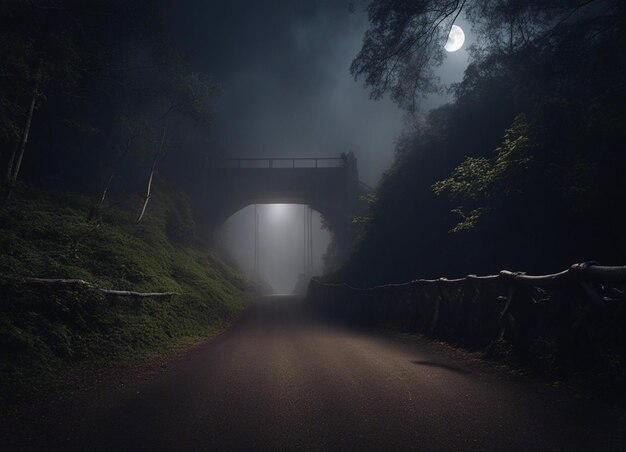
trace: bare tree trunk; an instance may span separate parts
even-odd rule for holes
[[[4,184],[7,188],[8,187],[10,186],[11,178],[12,176],[15,157],[17,153],[19,145],[19,141],[17,140],[16,140],[13,146],[12,152],[8,161],[7,165],[7,169],[4,180]]]
[[[136,221],[136,225],[140,223],[142,219],[148,204],[149,200],[151,196],[151,188],[155,170],[158,162],[164,150],[165,146],[165,125],[163,125],[162,130],[161,140],[157,151],[153,160],[147,186],[147,188],[143,203],[142,208]]]
[[[29,110],[26,120],[19,149],[19,154],[11,175],[9,183],[9,189],[6,197],[6,201],[10,200],[13,191],[15,187],[16,182],[20,169],[26,146],[27,143],[35,107],[40,94],[40,88],[43,70],[43,58],[41,58],[39,62]]]
[[[100,210],[105,202],[107,194],[111,184],[117,173],[121,167],[123,161],[127,155],[129,153],[132,141],[132,138],[128,138],[126,146],[119,154],[110,173],[106,183],[103,188],[101,195],[98,201],[92,208],[90,212],[88,217],[88,221],[95,220],[99,215]]]

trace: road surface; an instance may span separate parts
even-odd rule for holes
[[[602,410],[590,408],[564,391],[537,383],[515,379],[436,344],[331,324],[309,314],[299,298],[285,296],[265,298],[254,302],[232,329],[172,362],[158,376],[138,384],[69,401],[29,422],[22,420],[11,433],[3,450],[255,450],[400,450],[450,451],[626,450],[620,438],[621,424]]]

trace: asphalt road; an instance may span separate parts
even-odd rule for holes
[[[398,450],[455,451],[626,450],[619,436],[623,431],[615,416],[569,395],[568,391],[510,376],[436,344],[331,324],[309,314],[298,297],[270,297],[255,301],[232,329],[171,362],[156,378],[67,402],[29,422],[21,421],[3,449],[70,450]]]

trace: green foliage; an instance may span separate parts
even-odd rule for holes
[[[487,210],[485,207],[473,209],[468,211],[461,206],[451,210],[451,212],[456,214],[461,217],[461,221],[458,222],[449,232],[455,232],[468,231],[473,229],[477,224],[479,220]]]
[[[353,231],[357,241],[365,235],[368,226],[372,220],[371,212],[374,208],[378,199],[376,192],[374,192],[364,195],[359,198],[364,205],[366,210],[367,210],[367,214],[354,216],[352,219]]]
[[[495,150],[495,159],[493,163],[493,177],[497,182],[498,187],[506,194],[519,190],[512,181],[518,182],[523,179],[526,171],[532,163],[534,146],[531,127],[525,115],[519,114],[515,119],[510,128],[506,129],[502,145]]]
[[[484,157],[466,157],[464,161],[453,170],[451,177],[435,183],[432,187],[435,194],[440,195],[447,191],[452,199],[463,198],[468,198],[474,200],[481,199],[489,196],[489,189],[495,178],[495,171],[494,166],[490,160]]]
[[[253,288],[250,282],[224,263],[213,253],[203,249],[194,238],[194,226],[188,202],[184,196],[158,181],[151,209],[140,227],[134,225],[134,213],[140,199],[130,199],[104,212],[101,223],[89,223],[84,219],[89,203],[83,198],[30,190],[28,197],[18,196],[14,205],[0,210],[0,352],[0,400],[7,401],[20,398],[47,385],[46,381],[61,382],[65,374],[75,369],[137,359],[146,354],[161,350],[181,341],[205,337],[231,321],[242,309]],[[87,280],[105,288],[145,291],[173,291],[180,294],[170,299],[105,298],[101,293],[81,288],[29,285],[19,281],[24,276],[54,278],[73,278]]]
[[[371,221],[371,217],[367,216],[355,216],[354,218],[353,216],[352,223],[354,225],[366,225],[370,223]]]
[[[374,206],[377,201],[377,196],[375,192],[373,192],[366,195],[360,196],[360,200],[365,203],[369,206]]]
[[[452,172],[451,177],[437,182],[431,186],[435,194],[440,195],[447,193],[450,199],[456,201],[466,202],[473,207],[468,208],[461,206],[455,208],[451,211],[463,218],[450,232],[468,231],[475,227],[480,218],[495,204],[510,201],[511,196],[523,194],[526,181],[535,179],[525,177],[533,160],[533,153],[534,147],[531,128],[525,116],[521,114],[515,118],[510,128],[506,129],[502,145],[495,149],[493,157],[489,159],[484,157],[466,157]]]
[[[419,101],[427,94],[443,89],[434,69],[445,61],[444,45],[451,27],[458,17],[464,17],[471,24],[476,41],[470,49],[472,56],[483,58],[492,54],[508,57],[519,53],[564,47],[569,50],[583,48],[592,42],[611,34],[619,34],[619,29],[623,24],[623,6],[620,0],[604,0],[601,8],[592,1],[547,0],[539,1],[499,0],[454,0],[443,2],[435,0],[398,1],[394,0],[369,0],[367,8],[370,25],[364,36],[362,48],[351,64],[351,73],[355,78],[363,77],[374,98],[379,98],[387,94],[401,107],[413,113],[419,106]]]
[[[609,264],[622,265],[626,254],[626,236],[622,233],[625,222],[626,154],[623,150],[626,95],[626,55],[623,51],[624,2],[605,2],[606,9],[594,7],[595,3],[493,1],[465,3],[475,14],[470,20],[479,27],[480,41],[462,81],[452,87],[455,101],[431,111],[400,139],[396,151],[397,162],[384,176],[376,190],[377,200],[370,210],[367,227],[345,267],[336,273],[336,279],[363,286],[421,278],[494,273],[504,268],[539,273],[555,271],[578,261],[594,260]],[[401,45],[421,40],[419,22],[425,2],[372,1],[379,13],[372,20],[358,62],[366,56],[370,65],[362,74],[366,77],[396,66],[387,84],[384,79],[367,79],[373,88],[400,95],[402,102],[410,102],[410,93],[399,92],[392,77],[409,68],[411,45]],[[407,87],[427,70],[423,68],[419,74],[400,80]],[[563,14],[572,20],[558,21]]]

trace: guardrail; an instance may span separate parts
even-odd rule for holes
[[[368,288],[358,288],[343,284],[324,283],[316,279],[310,281],[307,300],[326,314],[371,325],[392,326],[406,331],[421,332],[433,337],[456,340],[482,346],[504,341],[520,354],[551,360],[570,367],[587,366],[601,357],[611,355],[622,365],[626,365],[626,267],[605,267],[591,262],[573,265],[566,270],[554,274],[534,276],[519,272],[502,271],[497,275],[479,276],[471,275],[458,279],[416,280],[401,284],[392,284]]]
[[[341,158],[319,158],[314,157],[310,158],[234,158],[225,160],[220,168],[253,169],[274,169],[285,168],[289,169],[306,168],[342,168],[345,164],[345,160]]]

